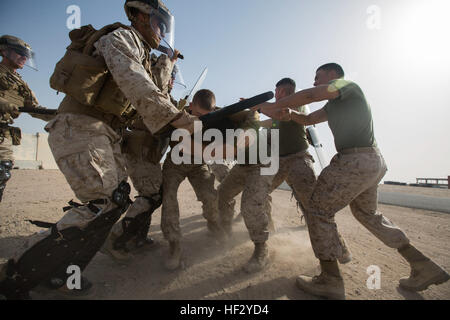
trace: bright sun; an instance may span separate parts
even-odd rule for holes
[[[393,46],[398,54],[399,52],[403,61],[407,63],[412,62],[420,62],[422,66],[448,65],[450,58],[450,43],[449,39],[450,25],[450,20],[448,17],[450,13],[450,0],[418,0],[409,2],[396,15],[395,27],[392,34]]]

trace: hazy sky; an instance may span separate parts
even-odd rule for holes
[[[203,86],[215,92],[220,107],[234,102],[241,97],[249,97],[268,90],[274,90],[274,84],[283,77],[292,77],[300,89],[312,86],[316,68],[326,62],[336,62],[342,65],[349,78],[357,82],[365,93],[373,112],[376,137],[388,164],[389,171],[384,180],[414,182],[416,177],[447,177],[450,173],[450,98],[450,49],[448,33],[450,29],[450,0],[342,0],[338,1],[264,0],[168,0],[165,2],[176,18],[176,46],[187,58],[179,64],[188,87],[192,86],[204,67],[208,66],[209,72]],[[47,85],[56,62],[62,57],[69,42],[67,22],[70,15],[66,11],[70,5],[77,5],[81,10],[81,25],[91,24],[97,28],[117,21],[127,23],[122,0],[59,0],[23,1],[0,0],[0,33],[16,35],[29,43],[36,52],[39,72],[24,68],[20,73],[35,92],[41,104],[55,109],[63,98]],[[44,123],[23,114],[15,123],[27,133],[43,132]],[[326,123],[318,126],[322,141],[329,159],[336,152],[331,133]],[[313,111],[321,107],[322,103],[310,106]]]

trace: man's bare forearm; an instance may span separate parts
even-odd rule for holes
[[[314,112],[308,115],[298,112],[299,111],[290,110],[290,119],[298,123],[306,126],[313,125],[327,121],[328,119],[326,111],[324,109],[320,109],[320,110]]]
[[[333,89],[333,87],[326,85],[322,85],[324,86],[320,86],[303,90],[279,100],[275,103],[278,108],[296,108],[294,107],[305,105],[316,102],[338,98],[339,92]]]

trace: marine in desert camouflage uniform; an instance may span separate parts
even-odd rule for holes
[[[148,236],[153,213],[162,205],[162,170],[160,162],[162,155],[158,139],[151,134],[143,123],[142,118],[138,118],[129,126],[130,130],[125,132],[122,150],[125,156],[127,172],[138,194],[135,200],[128,210],[124,218],[114,226],[102,250],[116,260],[124,262],[131,260],[131,255],[127,252],[154,244],[154,240]],[[169,97],[173,84],[173,70],[179,53],[176,49],[172,57],[163,54],[158,57],[153,53],[151,58],[152,79],[161,91]]]
[[[270,204],[269,195],[271,191],[273,176],[261,175],[261,164],[249,164],[248,154],[246,158],[243,162],[240,158],[218,187],[219,199],[219,207],[221,224],[226,233],[231,236],[235,202],[235,197],[242,193],[240,210],[249,233],[250,238],[253,242],[255,246],[253,254],[248,263],[244,266],[244,270],[250,273],[260,271],[268,265],[269,261],[269,251],[267,243],[269,236],[269,226]],[[253,111],[239,113],[237,117],[233,117],[237,128],[248,130],[256,130],[253,132],[259,132],[259,114]]]
[[[207,221],[207,226],[212,235],[220,239],[223,235],[223,231],[219,225],[219,217],[217,191],[214,186],[215,177],[210,172],[207,164],[194,164],[192,160],[192,164],[175,164],[172,160],[172,152],[168,154],[163,166],[163,194],[162,207],[161,226],[165,239],[169,241],[170,249],[168,257],[165,262],[166,269],[175,270],[180,266],[182,254],[181,242],[180,215],[177,197],[178,188],[184,179],[188,178],[196,194],[198,200],[202,202],[203,216]],[[204,89],[197,92],[194,97],[189,109],[192,114],[196,116],[200,116],[211,112],[215,110],[215,95],[209,90]]]
[[[46,109],[40,106],[36,96],[16,70],[22,68],[33,59],[34,54],[30,46],[22,40],[16,37],[8,35],[5,35],[0,38],[0,54],[2,57],[0,64],[0,201],[1,203],[6,184],[11,176],[10,170],[12,169],[14,160],[12,146],[15,145],[20,145],[21,137],[21,132],[20,128],[11,126],[16,118],[20,116],[19,108],[24,107],[40,109]],[[31,116],[48,122],[53,116],[31,113]]]
[[[272,104],[266,103],[256,107],[269,112],[279,111],[279,120],[292,120],[304,125],[311,125],[327,121],[334,136],[336,148],[338,153],[332,160],[329,166],[323,170],[319,177],[305,212],[312,246],[316,256],[320,261],[322,273],[314,278],[303,276],[298,277],[297,282],[298,287],[308,293],[334,299],[346,298],[344,284],[337,262],[344,254],[344,245],[339,235],[334,215],[348,205],[356,219],[386,245],[397,250],[408,262],[411,268],[411,276],[400,280],[400,287],[413,291],[421,291],[427,289],[430,285],[443,283],[450,278],[448,273],[424,255],[412,245],[403,231],[377,211],[377,187],[388,169],[375,140],[371,110],[361,89],[356,83],[344,80],[344,71],[339,65],[332,63],[321,66],[316,73],[315,88],[307,89]],[[302,114],[286,108],[295,105],[303,105],[324,100],[329,100],[325,107],[308,115]]]
[[[11,299],[27,298],[29,291],[41,283],[48,281],[55,288],[66,289],[67,267],[75,264],[83,271],[103,244],[113,226],[128,207],[130,187],[126,182],[125,162],[121,149],[122,131],[135,114],[141,116],[146,127],[153,135],[167,125],[193,130],[192,119],[178,111],[152,81],[150,65],[150,53],[171,30],[171,21],[173,17],[161,1],[132,1],[126,0],[125,9],[133,27],[114,24],[101,30],[112,30],[97,38],[98,32],[91,33],[91,27],[85,27],[71,32],[72,45],[67,52],[66,58],[82,59],[72,49],[82,53],[83,61],[97,62],[96,67],[73,71],[72,79],[87,81],[93,78],[76,78],[76,72],[99,71],[99,80],[104,74],[108,75],[92,107],[79,102],[90,100],[91,95],[74,95],[87,86],[83,83],[67,88],[68,93],[60,106],[58,116],[45,127],[49,132],[49,143],[56,161],[81,204],[72,203],[65,216],[45,233],[39,234],[39,239],[17,259],[10,259],[6,267],[6,278],[0,279],[0,293]],[[54,76],[62,74],[57,69],[71,63],[63,58],[57,66]],[[91,286],[84,280],[79,291],[84,291]],[[52,77],[53,87],[57,83]],[[63,81],[66,86],[71,81]]]
[[[304,211],[313,192],[317,179],[314,169],[314,159],[308,151],[309,145],[305,126],[293,121],[281,121],[274,119],[269,119],[260,123],[265,127],[279,130],[280,149],[279,168],[278,173],[274,176],[272,184],[271,192],[277,189],[285,180],[290,187],[302,211]],[[291,95],[295,93],[296,85],[295,81],[289,78],[283,78],[276,85],[275,95],[276,101]],[[348,249],[343,238],[340,235],[344,248],[344,255],[338,260],[342,263],[347,263],[351,261],[351,254]],[[271,230],[275,230],[273,223],[272,217],[270,212],[269,217]],[[296,108],[296,111],[305,112],[305,107],[304,106]],[[267,116],[272,117],[269,112]]]

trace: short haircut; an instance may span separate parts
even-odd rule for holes
[[[335,71],[337,75],[341,78],[345,76],[344,70],[343,69],[339,64],[335,63],[327,63],[329,64],[325,64],[318,68],[317,71],[321,70],[330,71]]]
[[[289,86],[293,87],[293,88],[295,92],[296,85],[295,81],[293,79],[289,78],[283,78],[283,79],[279,81],[276,85],[277,88],[281,86]]]
[[[214,94],[211,90],[203,89],[198,91],[195,95],[193,99],[193,103],[198,105],[201,109],[209,111],[213,111],[216,105],[216,99]]]

